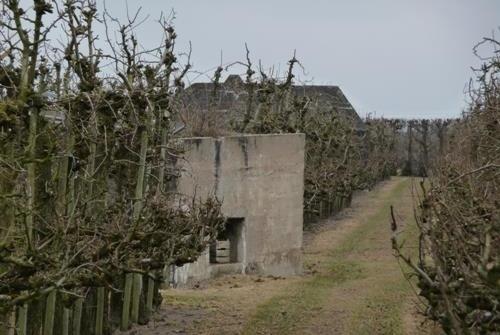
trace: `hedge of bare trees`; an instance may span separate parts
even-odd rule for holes
[[[400,242],[393,238],[393,246],[397,255],[413,268],[417,276],[421,294],[428,302],[428,316],[439,322],[448,334],[496,334],[500,332],[500,88],[500,66],[499,41],[486,39],[477,47],[493,46],[493,56],[484,58],[485,62],[477,72],[476,81],[471,84],[471,103],[467,112],[448,129],[448,141],[438,147],[443,154],[431,173],[429,184],[422,183],[423,196],[416,220],[420,230],[420,254],[416,261],[401,253]],[[398,229],[394,222],[393,229]]]
[[[236,132],[263,133],[306,133],[306,141],[304,209],[306,222],[328,215],[348,205],[354,191],[373,187],[377,182],[397,173],[398,164],[394,149],[401,129],[401,122],[397,120],[389,120],[369,117],[361,127],[354,119],[334,107],[327,110],[318,108],[314,97],[297,96],[292,88],[294,77],[293,72],[299,61],[294,56],[288,63],[288,70],[283,77],[268,75],[259,67],[260,78],[252,78],[257,72],[252,68],[252,64],[248,58],[245,84],[248,92],[248,100],[243,119],[231,124]]]
[[[163,32],[162,45],[150,50],[143,50],[133,30],[140,21],[137,15],[130,16],[127,22],[121,23],[107,13],[99,14],[93,0],[73,0],[61,1],[33,0],[29,7],[23,8],[18,0],[2,0],[0,11],[0,315],[6,315],[16,308],[30,305],[28,319],[29,332],[35,334],[42,327],[39,313],[51,304],[37,310],[35,302],[57,291],[58,303],[68,307],[97,287],[104,287],[112,292],[119,292],[123,289],[125,272],[158,278],[166,265],[194,261],[223,223],[219,203],[214,198],[201,203],[193,199],[183,206],[170,187],[178,173],[173,163],[182,154],[181,149],[172,144],[172,125],[176,111],[172,107],[190,64],[181,65],[174,51],[176,34],[167,17],[161,20],[159,27]],[[94,26],[105,23],[107,36],[95,36]],[[66,35],[52,42],[48,38],[53,30]],[[96,45],[106,40],[111,53],[107,54]]]
[[[401,173],[406,176],[420,176],[425,177],[428,173],[441,159],[445,155],[449,138],[449,130],[457,120],[455,119],[411,119],[409,120],[400,120],[404,125],[403,131],[400,138],[400,147],[398,153],[404,162]]]
[[[442,157],[449,136],[448,131],[454,120],[448,119],[390,119],[368,115],[361,125],[339,106],[332,106],[328,109],[318,104],[317,97],[298,95],[294,72],[300,64],[295,55],[288,63],[288,70],[283,74],[264,70],[259,61],[258,68],[252,63],[248,47],[246,62],[236,62],[226,67],[218,66],[213,76],[210,92],[206,92],[208,103],[207,109],[200,112],[198,104],[191,108],[189,98],[183,108],[183,118],[188,127],[187,133],[196,136],[216,136],[232,133],[306,133],[305,193],[304,198],[306,221],[312,221],[336,211],[347,205],[354,191],[373,187],[376,183],[392,175],[425,176],[427,172]],[[227,111],[228,103],[224,97],[227,93],[221,83],[222,73],[235,65],[243,66],[246,70],[242,88],[236,88],[238,94],[244,97],[229,107],[232,111]]]
[[[311,222],[337,211],[348,205],[354,191],[373,187],[377,182],[396,174],[401,164],[400,156],[395,154],[399,144],[404,124],[403,120],[394,120],[379,118],[369,118],[361,125],[349,114],[340,109],[338,105],[327,108],[318,105],[315,97],[298,95],[294,72],[296,67],[301,65],[295,55],[289,60],[287,71],[283,74],[264,69],[259,61],[258,67],[252,63],[248,47],[246,61],[233,63],[226,67],[219,66],[213,75],[211,89],[208,93],[208,110],[201,111],[190,105],[189,95],[183,110],[182,118],[186,121],[188,128],[186,133],[196,136],[218,136],[226,134],[256,133],[260,134],[283,133],[304,133],[306,137],[304,211],[306,223]],[[235,88],[242,97],[228,110],[228,101],[224,101],[225,89],[220,82],[223,72],[236,65],[243,66],[246,72],[241,87]]]

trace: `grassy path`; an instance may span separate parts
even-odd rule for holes
[[[411,287],[404,277],[390,247],[389,206],[394,204],[400,225],[405,226],[405,234],[408,238],[407,248],[415,248],[416,232],[413,224],[413,199],[411,193],[411,180],[404,178],[392,178],[372,191],[363,193],[355,197],[352,208],[347,210],[342,217],[326,220],[316,232],[307,236],[304,251],[304,263],[306,272],[304,276],[284,279],[280,278],[241,276],[221,277],[199,288],[191,290],[165,290],[166,307],[160,320],[156,325],[155,331],[141,333],[146,334],[355,334],[426,334],[415,318],[414,297]]]
[[[296,284],[284,294],[276,296],[258,306],[256,312],[247,324],[244,333],[249,334],[400,334],[406,333],[403,308],[411,293],[411,287],[402,275],[400,267],[392,255],[389,243],[390,236],[389,225],[389,206],[396,205],[401,222],[411,218],[413,210],[409,179],[395,178],[370,195],[363,204],[358,204],[352,216],[344,219],[336,229],[329,229],[328,225],[316,237],[306,251],[305,263],[315,274],[310,278]]]

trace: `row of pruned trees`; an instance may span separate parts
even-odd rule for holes
[[[393,175],[425,176],[428,170],[444,155],[449,141],[453,140],[447,132],[455,120],[449,119],[389,119],[368,115],[361,124],[339,105],[332,104],[327,108],[314,96],[298,95],[294,79],[294,70],[300,64],[295,55],[289,60],[287,71],[282,75],[263,69],[261,65],[257,67],[252,63],[247,49],[246,62],[236,63],[246,69],[240,87],[229,87],[221,82],[222,73],[234,64],[224,68],[220,65],[214,73],[210,90],[206,92],[207,110],[200,111],[200,104],[190,108],[190,99],[181,107],[184,117],[193,121],[188,132],[196,136],[216,136],[231,133],[306,133],[305,193],[304,197],[306,220],[313,220],[328,214],[348,204],[354,191],[373,187],[377,182]],[[197,99],[203,92],[193,95]],[[330,97],[333,101],[339,97]]]
[[[500,332],[500,87],[500,75],[499,41],[486,39],[477,47],[493,46],[492,56],[483,57],[484,63],[471,86],[471,104],[461,119],[452,123],[447,130],[450,139],[445,146],[438,147],[443,154],[430,170],[428,182],[422,182],[422,196],[416,218],[420,232],[419,255],[417,259],[412,259],[401,251],[402,243],[393,235],[393,247],[397,256],[410,266],[418,279],[420,294],[428,302],[427,315],[441,324],[445,332],[451,334],[495,334]],[[397,231],[395,219],[392,228]]]
[[[401,121],[405,124],[403,135],[401,139],[402,146],[400,149],[400,154],[404,151],[405,163],[401,174],[409,176],[426,176],[428,172],[441,158],[445,156],[448,142],[454,140],[449,135],[448,129],[458,120],[452,119],[414,119]]]
[[[174,145],[172,120],[176,118],[175,101],[191,64],[181,65],[174,50],[177,35],[167,17],[158,22],[164,36],[158,48],[143,50],[134,29],[140,21],[137,13],[122,24],[108,13],[99,13],[94,0],[70,0],[60,1],[34,0],[24,8],[19,0],[2,0],[0,7],[0,314],[0,334],[17,309],[17,330],[23,333],[50,334],[60,318],[53,313],[61,308],[65,312],[98,288],[105,289],[118,315],[105,317],[114,321],[103,326],[102,318],[82,333],[111,332],[113,322],[128,328],[129,308],[123,290],[147,277],[160,283],[162,268],[171,264],[179,265],[196,259],[224,223],[216,198],[200,202],[194,199],[179,199],[171,186],[179,172],[173,163],[182,156],[182,148]],[[96,25],[105,25],[106,36],[96,36]],[[106,43],[106,51],[98,46]]]
[[[194,136],[221,135],[231,133],[306,133],[305,181],[304,204],[306,222],[315,220],[339,210],[350,203],[353,191],[372,187],[379,181],[397,173],[401,164],[399,156],[395,154],[402,136],[403,121],[369,117],[364,123],[353,117],[353,113],[347,113],[337,105],[331,103],[328,107],[316,101],[316,97],[297,94],[297,87],[294,82],[294,69],[300,64],[295,56],[290,59],[287,71],[281,76],[271,71],[264,71],[260,65],[256,68],[251,61],[247,49],[247,61],[237,64],[245,66],[245,77],[239,88],[223,87],[220,82],[223,67],[218,67],[213,77],[213,84],[207,98],[208,107],[201,116],[197,113],[197,126],[189,130]],[[187,115],[194,115],[188,105],[184,107]],[[234,100],[227,95],[239,96]],[[335,102],[336,96],[331,98]]]

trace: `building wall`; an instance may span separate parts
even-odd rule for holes
[[[298,274],[302,271],[301,249],[302,245],[303,211],[304,147],[305,138],[303,134],[281,134],[279,135],[247,135],[216,138],[194,138],[184,139],[183,143],[186,151],[181,163],[183,171],[178,183],[178,193],[202,198],[215,194],[222,202],[222,211],[225,216],[235,218],[244,218],[244,225],[242,233],[242,247],[241,264],[210,265],[208,253],[202,255],[198,261],[177,269],[174,277],[178,284],[185,284],[190,282],[209,278],[219,272],[237,272],[284,276]]]

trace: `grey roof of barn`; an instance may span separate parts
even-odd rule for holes
[[[322,85],[293,85],[293,91],[298,96],[306,96],[312,99],[313,103],[317,103],[321,109],[335,111],[344,115],[353,120],[358,129],[364,129],[364,124],[354,108],[338,86]],[[239,75],[232,74],[228,76],[224,82],[219,83],[219,87],[217,90],[217,101],[215,101],[218,110],[229,111],[235,108],[242,107],[246,103],[248,94],[245,88],[245,83]],[[198,110],[207,110],[210,102],[210,97],[214,89],[214,83],[194,83],[185,89],[185,97],[190,106]]]

